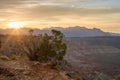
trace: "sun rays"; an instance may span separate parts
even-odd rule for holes
[[[21,37],[21,33],[20,28],[13,28],[10,33],[11,34],[6,35],[6,38],[2,45],[1,50],[0,48],[1,51],[8,48],[8,46],[12,45],[11,44],[12,42],[13,44],[13,42],[18,44],[20,41]]]

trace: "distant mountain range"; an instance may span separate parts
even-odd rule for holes
[[[119,32],[117,35],[117,33],[113,33],[105,32],[100,29],[97,28],[89,29],[85,27],[76,26],[74,27],[65,28],[57,27],[50,28],[40,29],[34,29],[34,34],[39,35],[37,34],[42,34],[46,33],[50,34],[50,30],[54,29],[59,30],[64,33],[65,36],[68,37],[89,37],[104,36],[120,36]],[[14,30],[12,29],[0,29],[0,34],[15,34],[11,32]],[[28,34],[28,31],[32,28],[22,28],[20,31],[19,29],[20,33],[24,34]]]

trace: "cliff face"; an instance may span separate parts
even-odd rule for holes
[[[99,43],[101,42],[97,41],[99,42],[94,42],[93,46],[90,39],[89,41],[88,37],[87,40],[82,39],[84,43],[82,44],[81,45],[82,41],[81,37],[80,40],[75,38],[76,39],[71,39],[67,40],[68,47],[67,54],[65,57],[66,60],[73,66],[75,71],[76,71],[86,78],[88,78],[88,79],[85,80],[94,80],[90,78],[89,79],[90,75],[93,74],[100,73],[113,77],[119,74],[120,72],[120,68],[119,70],[120,64],[120,49],[118,48],[116,48],[119,44],[116,44],[116,43],[118,43],[113,41],[114,45],[113,46],[110,42],[109,44],[110,41],[108,37],[107,42],[103,40],[105,39],[103,38],[99,38],[104,42],[100,44]],[[95,38],[92,39],[95,41],[97,40],[94,40]],[[115,44],[117,45],[116,46],[115,48]],[[99,44],[94,44],[97,43]],[[89,44],[90,43],[92,44]]]

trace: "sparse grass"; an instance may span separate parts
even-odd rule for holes
[[[18,55],[13,55],[9,58],[12,60],[18,60],[22,59],[22,56]]]
[[[8,56],[4,55],[0,55],[0,60],[9,61],[10,61],[10,58]]]
[[[13,55],[8,57],[8,56],[0,54],[0,60],[9,61],[14,60],[18,60],[22,59],[22,56],[18,55]]]

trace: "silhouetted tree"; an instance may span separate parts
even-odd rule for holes
[[[41,37],[39,35],[38,37],[33,35],[34,30],[30,30],[29,33],[30,35],[25,36],[24,34],[21,41],[19,44],[19,49],[21,52],[26,54],[30,60],[35,61],[33,60],[37,60],[37,56],[36,52],[38,49],[39,48],[40,48],[41,41]]]

